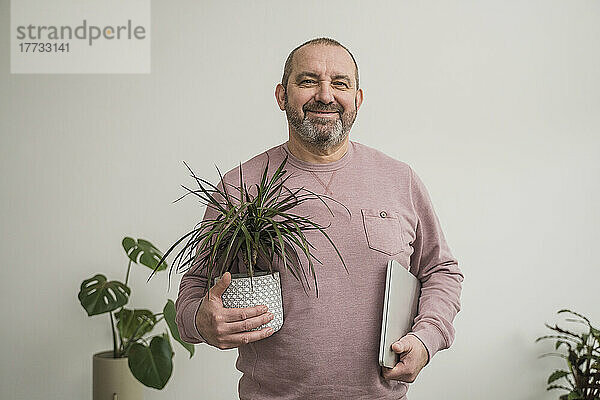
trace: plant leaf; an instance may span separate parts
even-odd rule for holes
[[[144,309],[137,309],[133,310],[124,308],[115,314],[118,321],[117,326],[122,338],[129,341],[134,340],[134,341],[142,337],[153,329],[156,323],[156,318],[150,310]]]
[[[546,327],[552,330],[560,333],[564,335],[568,335],[569,336],[580,340],[581,338],[582,337],[578,334],[562,328],[558,327],[559,326],[555,324],[555,326],[554,327],[547,324],[545,324]]]
[[[560,389],[570,391],[573,389],[560,385],[552,385],[550,386],[549,386],[545,389],[548,391],[556,389]]]
[[[539,341],[547,339],[560,339],[569,340],[575,343],[577,343],[580,341],[576,339],[568,336],[554,335],[547,335],[545,336],[544,336],[537,338],[535,342],[537,343]]]
[[[136,240],[130,237],[125,237],[122,242],[123,247],[130,260],[137,264],[141,264],[146,266],[153,270],[158,271],[165,270],[167,267],[167,263],[162,259],[163,255],[153,244],[146,240],[142,239]],[[158,264],[162,260],[161,265]]]
[[[571,391],[568,395],[567,399],[570,400],[579,400],[584,398],[576,391]]]
[[[127,304],[131,290],[124,284],[118,281],[107,281],[106,277],[102,274],[98,274],[93,277],[82,282],[78,296],[81,304],[89,316],[101,314],[112,311]]]
[[[568,313],[575,315],[581,318],[582,319],[589,325],[590,323],[589,319],[584,316],[583,315],[573,311],[566,309],[562,309],[557,312],[558,314],[565,313],[565,312]]]
[[[181,338],[175,321],[176,311],[174,302],[169,298],[163,309],[164,318],[170,330],[172,337],[184,347],[190,354],[190,359],[194,355],[195,347],[194,345],[183,341]]]
[[[550,384],[555,381],[568,375],[569,373],[566,371],[562,370],[558,370],[553,373],[552,373],[548,379],[547,384]]]
[[[173,367],[172,360],[174,354],[168,339],[168,335],[164,334],[162,335],[153,337],[149,346],[146,346],[140,343],[134,343],[129,351],[128,362],[129,368],[136,379],[146,386],[158,389],[163,389],[171,376]]]

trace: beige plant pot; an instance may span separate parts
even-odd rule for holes
[[[96,353],[93,356],[93,400],[143,400],[143,389],[144,385],[137,380],[130,371],[128,364],[128,358],[112,358],[113,350]]]

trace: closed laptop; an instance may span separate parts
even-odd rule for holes
[[[395,260],[389,260],[387,268],[387,273],[383,307],[383,315],[381,331],[379,358],[379,364],[392,369],[398,361],[398,355],[391,348],[392,344],[411,331],[417,313],[421,287],[420,281],[403,266]]]

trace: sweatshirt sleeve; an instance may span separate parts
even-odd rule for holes
[[[184,274],[180,282],[178,296],[175,303],[176,313],[176,323],[182,340],[188,343],[196,344],[206,342],[199,331],[196,322],[196,315],[207,290],[207,271],[206,266],[195,260]],[[218,216],[218,211],[211,207],[207,206],[202,220],[214,219]],[[219,182],[217,188],[222,189],[223,185]],[[198,251],[194,257],[198,257]]]
[[[429,195],[423,183],[411,168],[411,181],[410,188],[412,201],[417,218],[416,237],[412,245],[414,249],[410,263],[413,271],[421,282],[421,293],[418,313],[413,325],[411,334],[417,337],[425,346],[428,352],[428,363],[438,351],[449,348],[454,339],[455,333],[453,321],[460,309],[460,296],[464,277],[458,266],[458,262],[453,256],[447,244]]]

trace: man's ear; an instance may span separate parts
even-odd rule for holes
[[[358,89],[355,98],[356,110],[358,111],[363,101],[363,91],[362,89]]]
[[[285,89],[281,83],[278,83],[275,89],[275,97],[280,109],[280,110],[284,111],[285,109]]]

